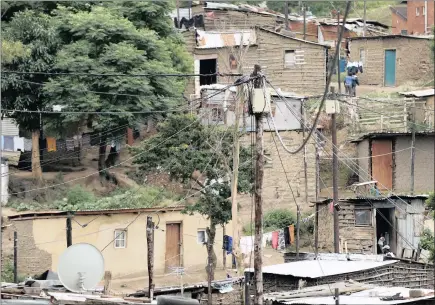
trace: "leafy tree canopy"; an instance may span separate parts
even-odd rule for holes
[[[57,25],[55,20],[49,16],[32,10],[25,11],[16,13],[9,23],[5,24],[2,34],[7,43],[2,51],[7,56],[2,62],[2,69],[6,70],[28,72],[28,71],[43,72],[48,72],[52,71],[56,53],[59,48],[61,43],[57,34]],[[48,75],[32,74],[34,75],[27,74],[23,75],[4,73],[2,76],[2,102],[4,108],[30,110],[42,110],[48,102],[42,93],[42,87],[31,83],[43,83],[48,80]],[[40,125],[40,119],[39,114],[34,114],[19,112],[10,114],[22,128],[31,131],[39,129]]]
[[[232,170],[232,158],[233,140],[232,131],[215,126],[203,125],[197,117],[190,115],[174,115],[158,126],[159,133],[149,140],[143,142],[141,146],[133,149],[133,153],[138,155],[135,163],[139,164],[143,171],[148,172],[163,168],[172,178],[185,182],[192,182],[198,186],[202,193],[197,203],[187,208],[188,213],[197,212],[208,217],[216,224],[226,224],[231,218],[231,204],[229,199],[231,195],[230,184]],[[238,187],[239,192],[247,192],[251,190],[252,166],[250,151],[242,147],[240,151],[240,161]]]

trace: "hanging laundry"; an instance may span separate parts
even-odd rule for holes
[[[52,137],[48,137],[46,138],[47,150],[49,152],[55,152],[56,150],[56,139]]]
[[[13,140],[14,142],[14,151],[19,151],[24,152],[24,138],[16,136],[15,136]]]
[[[70,138],[65,141],[66,143],[66,150],[69,151],[74,151],[74,139]]]
[[[247,254],[251,253],[253,251],[254,245],[254,236],[243,236],[245,237],[241,237],[240,244],[240,248],[242,253]]]
[[[288,227],[287,227],[283,229],[284,234],[284,238],[285,248],[288,248],[286,247],[290,246],[290,238],[289,231]]]
[[[294,244],[295,242],[295,229],[294,225],[291,225],[288,227],[290,239],[290,244]]]
[[[232,237],[227,235],[224,235],[223,247],[227,252],[227,254],[231,254],[232,253],[232,249],[233,245],[232,246],[233,241]]]
[[[30,139],[24,138],[24,151],[32,151],[32,140]]]
[[[271,247],[272,245],[272,232],[267,232],[269,233],[264,233],[263,236],[263,247]]]
[[[273,233],[272,231],[272,248],[274,249],[278,249],[279,236],[279,232],[278,231],[274,231]]]
[[[285,249],[285,245],[284,230],[280,229],[282,230],[279,230],[278,246],[278,250],[283,250]]]
[[[12,136],[4,136],[3,139],[3,150],[8,151],[14,151],[14,137]]]

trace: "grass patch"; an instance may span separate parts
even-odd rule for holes
[[[66,191],[64,196],[52,201],[47,201],[43,203],[35,201],[30,201],[15,199],[9,202],[8,206],[18,211],[35,210],[33,211],[52,209],[66,211],[91,210],[110,209],[133,208],[148,208],[158,206],[167,206],[173,204],[174,200],[178,199],[177,196],[160,188],[148,186],[143,186],[133,189],[117,189],[109,194],[108,196],[98,197],[93,193],[85,189],[79,185],[77,185]]]

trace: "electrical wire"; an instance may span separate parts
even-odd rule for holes
[[[165,73],[160,74],[156,73],[132,74],[106,73],[108,74],[92,73],[65,72],[51,72],[29,71],[14,71],[7,70],[1,72],[7,74],[30,75],[37,75],[60,76],[83,76],[106,77],[208,77],[213,76],[230,77],[243,76],[243,74],[231,73],[216,73],[194,74],[186,74],[188,73],[183,74],[169,73],[165,74]]]
[[[406,212],[404,213],[410,214],[412,214],[406,211],[405,211],[400,207],[393,201],[390,198],[386,197],[384,198],[391,203],[400,210]],[[352,168],[337,155],[337,158],[346,165],[349,169],[360,177],[359,173],[354,169]],[[287,107],[293,114],[301,123],[302,124],[304,124],[301,118],[298,118],[298,115],[295,113],[293,111],[286,102]],[[351,160],[352,163],[357,166],[357,168],[361,169],[356,163]],[[406,204],[407,204],[404,200],[399,197],[397,197],[401,200]],[[326,153],[327,153],[325,149],[320,146],[325,152]],[[423,227],[425,225],[420,222],[420,223]],[[283,97],[281,97],[284,101]],[[277,107],[279,108],[278,104]],[[278,92],[277,92],[278,94],[280,93]],[[406,242],[409,243],[409,241]]]

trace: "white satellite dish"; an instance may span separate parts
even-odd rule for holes
[[[101,253],[97,248],[90,244],[84,243],[79,243],[71,246],[66,249],[59,258],[58,269],[58,275],[61,282],[67,289],[73,292],[84,292],[94,290],[96,286],[102,278],[104,274],[104,259]]]

